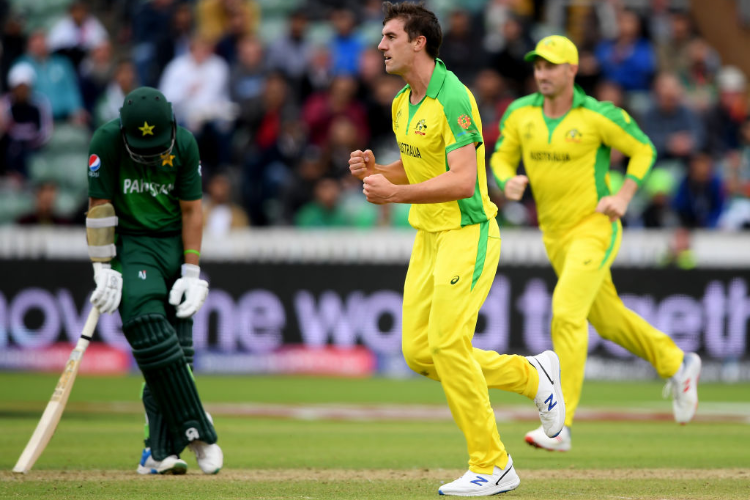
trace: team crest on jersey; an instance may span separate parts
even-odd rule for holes
[[[580,143],[581,141],[582,135],[576,128],[569,130],[565,135],[565,142]]]
[[[427,127],[425,121],[425,119],[421,119],[416,125],[415,128],[414,133],[418,135],[425,136],[426,134]]]
[[[101,161],[97,154],[92,154],[89,158],[89,169],[91,172],[95,172],[99,170],[101,166]]]
[[[457,120],[459,126],[465,130],[467,130],[471,125],[471,120],[469,116],[465,114],[459,116]]]

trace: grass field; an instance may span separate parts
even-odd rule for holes
[[[217,476],[203,476],[189,452],[183,455],[191,467],[186,477],[141,477],[134,473],[140,455],[143,417],[136,399],[141,387],[139,377],[107,378],[79,377],[55,437],[30,474],[18,477],[10,471],[35,426],[55,384],[55,375],[0,374],[0,498],[111,499],[435,499],[439,485],[463,474],[467,460],[464,440],[447,413],[440,385],[424,379],[393,380],[375,379],[362,380],[270,377],[199,377],[199,387],[207,407],[214,415],[225,457],[225,469]],[[498,428],[522,478],[520,488],[502,496],[506,499],[750,499],[750,385],[701,385],[699,416],[688,427],[669,422],[670,402],[660,398],[661,385],[654,382],[624,383],[586,383],[580,420],[573,430],[573,450],[566,454],[536,450],[523,443],[523,434],[538,424],[535,407],[522,397],[491,391],[491,399],[499,414]]]

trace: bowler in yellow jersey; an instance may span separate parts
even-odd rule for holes
[[[632,197],[655,161],[656,153],[653,144],[625,111],[608,102],[600,102],[586,95],[573,81],[579,65],[577,47],[563,36],[551,36],[541,40],[534,50],[526,55],[526,60],[534,63],[534,75],[540,92],[513,101],[500,121],[500,135],[490,162],[497,181],[508,199],[519,201],[527,184],[531,184],[547,254],[558,277],[552,300],[552,342],[562,366],[562,384],[567,406],[566,427],[556,438],[549,438],[541,428],[527,433],[526,441],[536,447],[567,452],[571,448],[570,428],[581,396],[588,341],[587,318],[601,336],[618,344],[651,363],[661,377],[667,378],[673,393],[673,409],[676,422],[687,423],[692,419],[698,402],[697,385],[701,367],[701,359],[694,353],[684,354],[668,336],[651,326],[622,303],[612,282],[610,267],[618,252],[622,235],[621,219]],[[610,150],[613,146],[630,158],[625,182],[617,194],[611,195],[609,187]],[[516,175],[517,165],[522,158],[527,175]]]
[[[434,14],[418,4],[384,2],[385,17],[379,49],[384,55],[386,72],[399,75],[408,83],[395,97],[392,106],[393,130],[400,149],[400,159],[389,165],[378,165],[371,150],[351,152],[350,173],[364,181],[364,194],[374,204],[411,203],[409,220],[417,232],[404,287],[402,345],[406,362],[415,372],[441,382],[454,419],[466,438],[470,469],[460,478],[439,488],[440,495],[485,496],[515,489],[521,483],[497,431],[495,416],[488,397],[488,386],[523,394],[536,402],[545,432],[552,437],[563,429],[566,409],[559,381],[559,359],[550,351],[527,358],[474,349],[471,343],[479,310],[488,294],[497,269],[500,252],[500,234],[495,218],[497,208],[488,198],[481,123],[474,96],[437,57],[442,38],[440,26]]]

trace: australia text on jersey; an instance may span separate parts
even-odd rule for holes
[[[421,155],[418,147],[403,142],[399,142],[399,145],[401,153],[412,157],[421,159]]]
[[[174,190],[174,184],[162,184],[154,182],[150,182],[142,179],[137,179],[133,180],[129,179],[124,179],[123,184],[123,194],[142,193],[151,194],[154,198],[160,194],[170,194],[170,192]]]

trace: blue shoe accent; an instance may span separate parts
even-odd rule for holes
[[[488,481],[487,479],[483,478],[480,476],[476,476],[476,479],[472,481],[469,481],[473,484],[477,484],[475,485],[480,486],[484,483],[487,483]]]
[[[150,448],[144,448],[141,459],[139,464],[144,467],[147,460],[151,455],[151,451]]]

